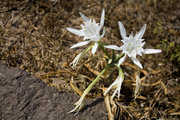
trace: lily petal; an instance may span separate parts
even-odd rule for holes
[[[96,51],[98,47],[98,43],[96,41],[94,46],[93,44],[92,51],[91,51],[93,55]]]
[[[124,79],[121,77],[118,84],[118,99],[120,96],[120,94],[122,83]]]
[[[145,32],[146,28],[146,23],[140,30],[137,35],[137,39],[141,39]]]
[[[119,66],[125,61],[126,55],[123,56],[125,57],[123,57],[119,60],[118,65]]]
[[[131,39],[133,39],[133,33],[131,33],[129,37]]]
[[[75,34],[79,36],[82,36],[82,32],[80,30],[72,28],[67,27],[66,29],[70,32],[73,32],[71,33]]]
[[[82,46],[86,45],[91,42],[89,41],[83,41],[81,42],[80,42],[76,44],[71,47],[70,48],[70,49]]]
[[[104,97],[116,83],[114,81],[106,90],[104,93]]]
[[[84,54],[82,51],[81,53],[76,56],[74,60],[70,63],[70,66],[72,66],[73,70],[77,64],[81,59]]]
[[[113,94],[111,98],[112,100],[118,91],[118,88],[117,87]]]
[[[101,18],[100,25],[98,30],[100,31],[102,28],[104,24],[105,12],[104,8],[101,15]]]
[[[111,99],[113,99],[117,92],[118,94],[118,99],[120,96],[120,92],[123,80],[124,80],[124,77],[121,75],[119,75],[117,79],[108,87],[104,93],[104,96],[113,88],[115,87],[117,89],[113,92],[113,96],[112,94]]]
[[[141,84],[141,80],[139,76],[139,70],[138,68],[138,72],[136,76],[136,82],[135,95],[135,100],[137,98],[140,88]]]
[[[131,57],[131,59],[136,65],[142,69],[143,68],[141,64],[137,58],[135,57]]]
[[[102,35],[101,34],[101,38],[104,36],[106,31],[104,27]]]
[[[83,14],[83,13],[79,12],[79,13],[84,20],[86,22],[90,20]]]
[[[124,25],[123,26],[122,22],[119,21],[118,23],[119,25],[121,37],[124,39],[126,38],[126,31]]]
[[[146,54],[150,54],[159,53],[163,51],[159,49],[145,49],[143,53]]]
[[[116,50],[121,50],[120,47],[119,47],[115,45],[104,45],[105,48],[108,48]]]

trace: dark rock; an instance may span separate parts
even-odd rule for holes
[[[75,114],[65,114],[69,111],[74,108],[74,103],[79,99],[78,95],[74,95],[74,94],[63,91],[64,92],[57,92],[59,91],[55,88],[47,86],[46,84],[32,75],[24,71],[17,69],[19,68],[8,67],[4,65],[0,64],[0,119],[3,120],[26,120],[24,119],[33,120],[74,120],[72,119],[79,120],[86,120],[107,119],[107,116],[104,103],[102,98],[97,99],[87,100],[87,105],[82,112],[81,112],[76,116],[73,115]]]

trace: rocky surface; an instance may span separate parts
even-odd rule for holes
[[[17,69],[19,68],[8,67],[4,65],[0,64],[0,119],[3,120],[26,120],[24,119],[31,120],[74,120],[72,119],[79,120],[84,120],[107,119],[107,116],[105,106],[103,102],[103,98],[100,98],[91,100],[87,100],[87,105],[82,112],[81,111],[78,115],[74,116],[74,114],[65,114],[75,106],[73,105],[78,99],[78,95],[74,95],[73,93],[69,93],[64,91],[60,92],[55,88],[47,86],[46,84],[32,75],[24,71]]]

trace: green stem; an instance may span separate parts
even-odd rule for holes
[[[124,75],[122,70],[121,67],[116,65],[116,67],[117,67],[119,71],[119,75],[123,75],[122,76],[124,80]]]
[[[117,56],[116,60],[113,62],[116,62],[123,57],[124,57],[124,55],[126,54],[122,53],[118,56]]]
[[[102,44],[98,41],[98,43],[100,47],[107,57],[110,58],[110,56],[106,50],[104,48]]]
[[[94,85],[100,78],[109,67],[109,66],[108,64],[96,78],[88,87],[88,89],[87,87],[82,96],[83,97],[85,97],[87,93],[91,90]]]
[[[90,46],[86,48],[83,52],[83,54],[87,53],[92,47],[94,45],[90,45]]]

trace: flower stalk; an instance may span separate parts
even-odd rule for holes
[[[91,90],[95,83],[99,81],[100,78],[109,67],[109,66],[108,64],[96,78],[86,89],[83,93],[80,99],[75,103],[76,107],[72,110],[67,113],[68,114],[73,112],[77,110],[78,110],[78,113],[81,109],[83,104],[83,101],[88,92]]]
[[[108,50],[104,49],[103,44],[99,41],[97,42],[100,47],[104,53],[109,59],[110,57],[110,56],[107,51]]]

